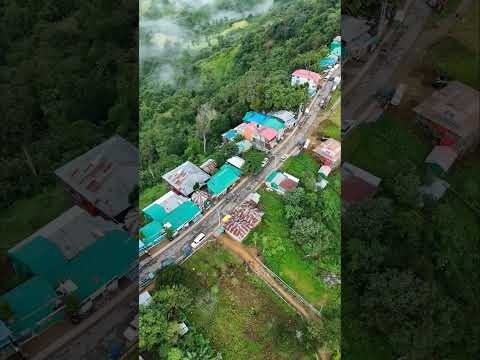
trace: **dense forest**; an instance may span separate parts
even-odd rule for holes
[[[225,131],[241,122],[243,114],[249,110],[264,111],[284,109],[295,111],[308,99],[305,88],[290,87],[290,73],[298,67],[318,70],[318,59],[328,52],[328,45],[332,38],[339,33],[340,0],[312,0],[290,1],[258,1],[254,7],[248,7],[254,2],[216,1],[203,1],[210,6],[172,6],[173,2],[163,1],[161,7],[141,6],[140,39],[141,70],[140,75],[140,132],[141,166],[140,180],[142,191],[157,184],[162,174],[185,160],[199,162],[210,156],[218,156],[220,136]],[[198,121],[198,111],[206,103],[216,114],[206,130],[201,131]],[[207,138],[205,150],[202,141],[202,132]],[[165,24],[171,24],[169,31],[165,30]],[[161,46],[154,47],[155,42],[160,42]]]
[[[2,144],[1,156],[2,162],[0,200],[3,207],[10,205],[15,199],[32,196],[56,181],[52,170],[115,133],[137,143],[138,110],[137,43],[138,4],[134,1],[113,0],[87,3],[77,0],[53,1],[13,0],[0,2],[0,87],[2,95],[0,101],[0,111],[3,124],[0,137]]]

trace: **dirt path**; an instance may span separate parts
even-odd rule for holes
[[[304,319],[311,320],[318,319],[317,315],[313,314],[311,310],[289,292],[271,275],[265,270],[261,261],[254,254],[254,250],[246,248],[240,243],[232,239],[225,235],[221,235],[218,239],[226,248],[244,261],[249,264],[250,269],[266,283],[275,292],[285,301],[295,309]]]

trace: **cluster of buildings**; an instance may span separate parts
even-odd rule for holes
[[[129,201],[129,195],[137,185],[138,167],[138,152],[136,148],[121,137],[115,136],[60,168],[55,173],[64,183],[67,190],[76,204],[52,221],[8,251],[8,259],[17,277],[25,280],[6,293],[0,296],[1,307],[10,309],[0,322],[0,351],[7,354],[14,351],[16,347],[36,336],[65,318],[65,303],[68,296],[73,295],[80,303],[79,315],[86,314],[95,308],[96,300],[104,295],[135,281],[137,266],[137,254],[135,237],[128,231],[124,221],[132,207]]]
[[[320,60],[320,66],[321,70],[326,70],[334,66],[341,60],[345,60],[346,56],[346,50],[342,42],[341,36],[336,36],[332,41],[329,48],[329,54],[325,57]]]
[[[240,178],[242,174],[241,169],[246,161],[237,155],[227,160],[218,170],[214,160],[210,159],[198,166],[188,161],[165,174],[162,178],[169,186],[171,190],[142,210],[144,220],[144,224],[139,230],[139,253],[143,254],[169,236],[174,237],[181,231],[197,221],[203,212],[209,208],[214,200],[225,194]]]
[[[349,58],[360,59],[368,52],[374,49],[378,44],[379,38],[375,28],[371,26],[368,20],[347,15],[342,15],[341,20],[342,37],[341,40],[343,54],[342,58],[345,63]]]
[[[286,129],[290,129],[296,125],[297,121],[293,113],[286,111],[282,111],[269,114],[265,114],[251,111],[246,113],[241,124],[223,134],[222,138],[224,142],[236,141],[240,138],[242,139],[236,143],[240,153],[244,153],[253,147],[261,151],[269,151],[275,147],[282,139]]]

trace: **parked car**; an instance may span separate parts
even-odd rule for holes
[[[268,156],[267,158],[266,156],[262,161],[261,166],[262,168],[266,166],[268,164],[269,160]]]
[[[191,243],[191,247],[194,249],[198,247],[205,238],[205,234],[201,233],[194,239],[195,240]]]
[[[287,161],[285,160],[289,157],[287,156],[289,155],[285,154],[283,155],[282,156],[280,160],[283,162],[284,161]]]
[[[397,106],[399,105],[407,88],[407,85],[403,83],[400,83],[397,88],[391,101],[391,104]]]

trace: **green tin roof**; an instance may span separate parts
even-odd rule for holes
[[[143,226],[140,230],[143,236],[142,240],[145,246],[149,247],[154,245],[163,239],[164,235],[164,225],[170,222],[172,231],[175,231],[187,223],[194,219],[197,215],[201,213],[201,209],[190,200],[181,204],[169,213],[166,213],[160,205],[154,205],[146,210],[149,210],[156,206],[163,210],[163,216],[152,216],[153,221]]]
[[[233,166],[229,164],[224,164],[210,179],[207,183],[208,190],[212,195],[216,195],[220,194],[233,184],[239,179],[241,174],[240,170]]]
[[[281,129],[285,128],[285,124],[276,118],[272,116],[256,112],[249,111],[251,112],[247,112],[244,116],[243,121],[247,123],[253,122],[259,125],[271,128],[277,131],[281,130]]]
[[[45,279],[39,276],[35,276],[15,288],[9,292],[0,297],[0,301],[8,303],[13,313],[13,317],[8,327],[12,332],[14,337],[21,336],[23,332],[30,330],[34,330],[38,327],[37,322],[48,316],[55,309],[55,301],[57,297],[55,291],[49,282]]]
[[[136,259],[138,255],[138,243],[127,232],[119,230],[115,230],[108,233],[82,252],[76,257],[70,261],[66,269],[66,277],[70,279],[78,286],[77,294],[81,301],[88,297],[111,280],[128,272],[129,268]]]
[[[28,267],[34,275],[43,277],[52,287],[56,288],[60,282],[70,279],[77,285],[80,300],[84,299],[103,286],[107,282],[115,277],[125,274],[138,255],[137,242],[130,238],[130,234],[121,230],[113,230],[104,235],[69,261],[65,261],[58,248],[45,238],[38,236],[10,254],[15,261],[19,261]]]
[[[55,284],[62,280],[63,272],[58,270],[66,267],[66,260],[57,246],[42,236],[38,236],[24,244],[9,251],[9,254],[13,261],[17,261],[27,266],[33,274],[42,276],[52,284]]]
[[[274,170],[267,176],[266,181],[267,182],[272,182],[275,177],[279,172],[275,170]]]
[[[145,209],[144,212],[151,220],[162,221],[167,215],[167,213],[163,207],[158,204],[154,204]]]

